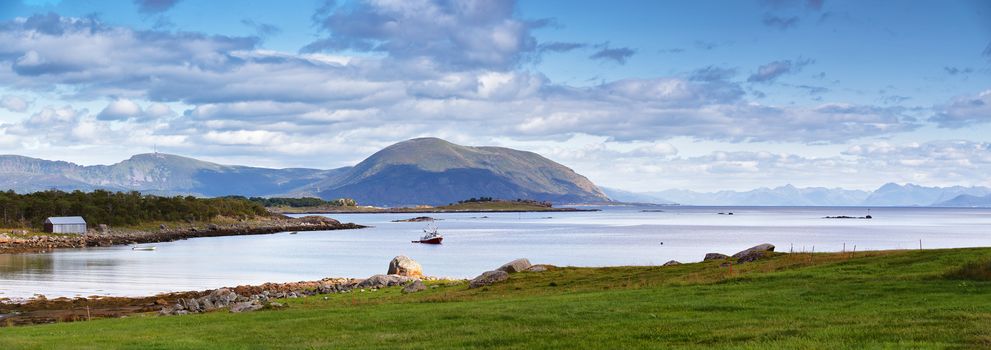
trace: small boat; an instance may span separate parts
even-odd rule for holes
[[[412,243],[435,244],[441,244],[443,237],[442,235],[438,233],[436,226],[428,225],[428,227],[423,230],[424,236],[419,240],[411,241]]]
[[[297,231],[293,231],[288,233],[291,235],[294,235],[298,233]]]
[[[131,250],[140,251],[152,251],[156,250],[156,247],[154,246],[136,246],[131,248],[133,249]]]

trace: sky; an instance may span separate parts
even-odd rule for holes
[[[160,151],[221,163],[269,167],[333,168],[353,165],[385,146],[410,138],[432,136],[471,146],[501,146],[534,151],[574,169],[601,186],[644,192],[676,188],[702,191],[739,190],[786,185],[872,190],[887,182],[991,187],[991,1],[906,1],[771,0],[709,1],[406,0],[272,1],[140,0],[0,0],[0,152],[90,165],[116,163],[135,154]]]

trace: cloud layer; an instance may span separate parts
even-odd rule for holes
[[[554,26],[554,20],[522,18],[514,1],[371,1],[328,2],[312,15],[319,34],[297,52],[264,49],[262,37],[279,34],[278,26],[247,19],[240,22],[257,33],[250,36],[213,35],[177,30],[141,30],[108,24],[95,17],[66,17],[51,13],[0,22],[0,68],[3,146],[15,149],[40,149],[78,145],[138,148],[157,145],[173,152],[230,159],[266,154],[292,158],[315,168],[348,165],[384,145],[417,136],[437,136],[472,145],[494,140],[564,144],[578,137],[601,138],[623,150],[591,148],[580,152],[623,160],[618,168],[632,176],[638,173],[692,177],[693,171],[711,175],[741,173],[740,182],[774,174],[813,175],[817,171],[867,171],[886,174],[884,166],[909,171],[910,164],[894,162],[875,166],[873,160],[894,157],[897,153],[862,153],[870,142],[930,127],[961,128],[989,122],[991,91],[955,98],[935,106],[902,106],[903,98],[875,104],[828,98],[838,87],[821,76],[810,84],[797,80],[816,61],[800,52],[762,58],[740,66],[703,63],[687,69],[659,69],[657,75],[591,79],[577,83],[555,81],[536,69],[543,55],[575,56],[592,65],[621,71],[643,63],[655,48],[612,45],[606,39],[538,41],[538,30]],[[782,153],[726,152],[689,156],[666,141],[676,138],[725,144],[864,145],[861,150],[819,158]],[[773,2],[762,23],[781,30],[794,28],[801,19],[774,11],[819,11],[824,5],[819,1]],[[712,39],[684,41],[687,50],[716,53],[733,42]],[[135,1],[144,14],[160,16],[179,1]],[[942,64],[931,71],[954,75],[978,74],[977,70]],[[761,98],[786,88],[802,99]],[[956,166],[960,175],[967,166],[958,159],[924,166]],[[952,143],[940,147],[981,150],[980,145]],[[803,27],[774,35],[794,34],[812,24],[801,21]],[[569,162],[568,151],[549,149]],[[903,152],[924,152],[902,144]],[[46,102],[23,96],[46,95]],[[686,49],[662,49],[666,53],[680,53]],[[971,156],[969,164],[984,164]]]

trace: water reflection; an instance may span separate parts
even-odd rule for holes
[[[25,276],[50,275],[54,272],[54,255],[50,254],[0,254],[0,278],[8,279],[12,279]]]

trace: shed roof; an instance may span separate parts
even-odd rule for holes
[[[72,216],[68,217],[50,217],[46,219],[46,223],[49,223],[54,225],[61,224],[86,224],[85,220],[80,216]]]

